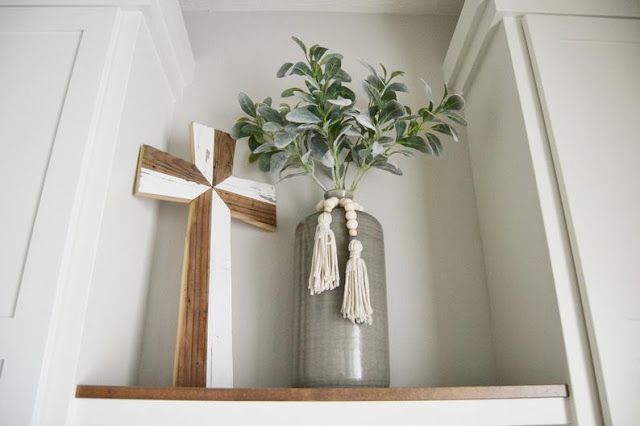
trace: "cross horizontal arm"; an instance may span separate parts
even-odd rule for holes
[[[211,188],[211,185],[194,164],[147,145],[142,145],[139,154],[134,191],[134,195],[184,203],[189,203],[203,193]]]
[[[276,217],[275,190],[272,185],[247,180],[231,176],[226,179],[214,187],[215,190],[231,211],[231,216],[242,221],[269,231],[275,230],[277,222]]]

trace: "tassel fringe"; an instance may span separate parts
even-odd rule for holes
[[[318,223],[314,240],[314,246],[311,269],[308,286],[311,295],[319,294],[327,290],[331,290],[339,286],[339,273],[337,255],[337,251],[334,232],[331,230],[330,226],[332,219],[331,213],[325,211],[318,216]]]
[[[348,319],[355,324],[363,324],[372,325],[373,311],[370,301],[370,289],[366,265],[365,261],[361,258],[361,254],[363,247],[359,240],[354,239],[349,242],[350,257],[346,266],[344,298],[341,312],[344,318]]]

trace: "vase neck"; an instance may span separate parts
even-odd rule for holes
[[[344,198],[353,199],[353,193],[346,190],[338,189],[333,189],[325,192],[324,197],[326,199],[333,197],[340,199]]]

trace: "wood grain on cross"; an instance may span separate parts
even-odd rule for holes
[[[276,226],[275,190],[273,186],[238,178],[232,176],[235,142],[227,133],[193,122],[190,127],[191,145],[191,163],[145,144],[140,148],[134,192],[138,196],[190,204],[185,242],[177,338],[174,366],[174,385],[197,387],[231,387],[233,383],[232,368],[230,246],[230,216],[272,232]]]

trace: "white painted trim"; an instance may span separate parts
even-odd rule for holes
[[[165,401],[98,399],[76,399],[73,426],[137,426],[144,424],[159,426],[187,425],[191,426],[232,425],[296,426],[318,426],[352,424],[375,426],[399,424],[406,426],[436,425],[441,426],[465,426],[492,425],[496,426],[539,425],[568,425],[568,416],[565,398],[539,398],[535,399],[435,401],[369,402],[233,402],[211,401]]]
[[[125,99],[130,69],[133,59],[141,18],[137,13],[124,14],[116,10],[94,9],[96,14],[107,14],[116,13],[116,24],[110,33],[111,41],[102,75],[100,92],[95,101],[95,109],[91,122],[91,133],[87,141],[87,150],[82,161],[81,184],[74,201],[74,210],[72,216],[73,229],[67,241],[61,276],[51,318],[33,425],[43,426],[66,425],[69,419],[69,411],[75,390],[77,363],[81,345],[86,306],[92,280],[94,262],[99,240],[100,230],[120,121]]]
[[[130,0],[117,2],[125,9],[134,9],[139,10],[144,14],[145,20],[173,95],[175,100],[181,98],[183,89],[192,80],[195,67],[195,61],[180,7],[177,0],[148,0],[143,2]]]
[[[224,388],[233,388],[232,302],[231,253],[231,216],[229,208],[216,192],[212,190],[211,244],[209,278],[209,306],[207,346],[207,387]]]
[[[271,204],[276,204],[276,194],[275,187],[272,185],[231,176],[213,188],[222,190]]]
[[[143,196],[147,196],[152,198],[169,199],[181,202],[188,203],[212,187],[209,186],[146,168],[141,168],[138,178],[138,186],[136,195]]]
[[[183,88],[192,80],[195,67],[195,61],[178,0],[0,0],[0,7],[7,6],[42,6],[53,7],[57,6],[66,7],[117,7],[124,11],[138,11],[142,13],[158,55],[170,89],[175,99],[179,99],[182,95]]]
[[[602,424],[602,418],[585,322],[574,264],[557,180],[544,120],[524,31],[520,18],[506,17],[501,21],[504,28],[522,111],[532,164],[537,186],[537,193],[544,226],[561,326],[571,393],[570,405],[574,422],[582,426],[597,426]]]
[[[549,0],[467,0],[463,8],[443,63],[443,69],[446,83],[455,91],[464,91],[468,88],[483,54],[484,50],[492,35],[496,25],[506,16],[523,16],[527,14],[555,14],[589,16],[625,17],[640,18],[640,2],[624,0],[569,0],[565,1]]]

